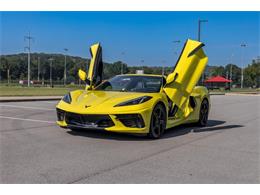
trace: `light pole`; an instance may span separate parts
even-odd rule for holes
[[[52,63],[54,59],[52,58],[47,59],[50,61],[50,87],[52,87]]]
[[[176,41],[172,41],[172,43],[176,44],[176,47],[174,51],[174,53],[177,57],[177,44],[178,44],[182,41],[178,40],[174,40]]]
[[[64,48],[65,54],[64,68],[64,87],[66,84],[66,73],[67,71],[66,68],[67,70],[66,65],[66,54],[68,50],[67,48]]]
[[[178,40],[173,41],[171,42],[174,43],[178,44],[182,41]]]
[[[40,78],[40,57],[38,57],[38,62],[37,60],[38,64],[38,79],[37,79],[39,82]]]
[[[201,39],[201,23],[205,22],[204,23],[208,22],[208,20],[203,20],[199,19],[198,22],[198,41],[202,40]],[[205,73],[203,73],[201,78],[200,81],[202,84],[204,81]]]
[[[200,41],[201,37],[201,23],[205,22],[204,23],[208,22],[208,20],[200,20],[199,18],[198,23],[198,41]]]
[[[230,74],[229,77],[230,75],[229,79],[232,81],[232,64],[234,54],[232,52],[230,59]],[[232,82],[231,82],[230,83],[230,90],[232,86]]]
[[[28,46],[24,48],[28,50],[28,64],[27,69],[28,75],[27,77],[28,81],[27,79],[28,85],[29,88],[30,86],[30,60],[31,46],[31,40],[34,38],[30,35],[30,31],[28,35],[29,36],[24,36],[24,39],[25,41],[28,40]]]
[[[121,64],[121,76],[123,73],[123,61]],[[123,52],[121,53],[122,57],[124,56],[125,52]]]
[[[241,88],[243,88],[244,78],[244,69],[243,71],[244,67],[244,63],[243,65],[244,61],[244,49],[242,49],[246,47],[246,44],[242,43],[244,44],[241,44],[242,51],[241,60]]]

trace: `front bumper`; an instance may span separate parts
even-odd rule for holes
[[[103,130],[124,133],[148,133],[149,131],[150,119],[151,111],[150,109],[146,109],[124,113],[111,113],[103,114],[105,113],[85,114],[81,114],[70,112],[57,108],[57,119],[58,117],[57,123],[60,127],[67,128],[74,128],[94,130]]]

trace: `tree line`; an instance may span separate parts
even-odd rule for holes
[[[63,81],[64,71],[64,55],[59,54],[31,53],[31,80],[38,80],[38,62],[39,64],[39,77],[41,81],[48,81],[50,76],[50,58],[54,59],[52,67],[52,79],[55,81]],[[0,55],[0,78],[3,83],[9,80],[27,80],[27,63],[28,57],[26,53],[20,53],[22,54],[4,55]],[[158,66],[129,66],[125,63],[121,61],[116,61],[118,62],[110,63],[104,62],[104,79],[108,79],[115,75],[121,74],[122,70],[124,74],[129,73],[134,73],[138,70],[144,70],[144,73],[149,74],[162,74],[163,70],[166,75],[172,72],[173,66],[168,67],[164,67]],[[232,84],[239,86],[241,81],[241,68],[234,64],[228,64],[224,66],[207,66],[204,75],[204,79],[208,78],[208,77],[220,75],[229,79],[230,77],[230,72],[232,72]],[[67,61],[66,65],[67,69],[67,83],[78,82],[77,72],[79,68],[85,70],[90,61],[89,59],[79,57],[71,56],[67,56]],[[260,63],[254,61],[250,64],[244,68],[244,87],[260,87]]]

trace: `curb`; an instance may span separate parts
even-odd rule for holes
[[[0,102],[20,102],[35,101],[46,101],[59,100],[63,97],[61,96],[55,96],[53,97],[0,97]]]
[[[209,93],[209,95],[226,95],[226,93]]]
[[[234,95],[232,96],[236,95],[249,96],[260,96],[260,94],[258,93],[226,93],[226,95],[232,95],[230,96]]]

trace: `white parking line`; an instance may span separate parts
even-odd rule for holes
[[[42,101],[41,103],[54,104],[54,105],[57,104],[58,101]]]
[[[20,106],[13,105],[3,104],[5,105],[1,104],[0,103],[0,107],[6,107],[19,108],[28,109],[43,110],[50,110],[54,111],[56,109],[52,108],[54,109],[46,108],[38,107],[34,107]]]
[[[41,120],[29,119],[19,118],[11,117],[1,116],[0,114],[0,118],[8,119],[15,120],[27,121],[34,122],[40,122],[44,123],[55,124],[55,122],[53,121],[47,121]]]

